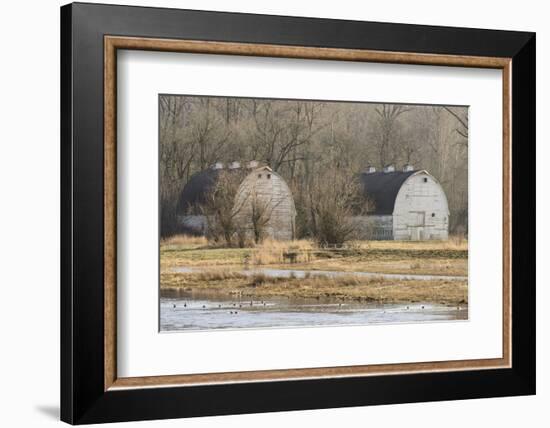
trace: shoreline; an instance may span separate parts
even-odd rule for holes
[[[224,271],[203,271],[205,272],[185,273],[162,272],[160,292],[167,291],[199,292],[215,295],[252,298],[267,298],[272,297],[328,299],[347,301],[390,303],[414,303],[421,302],[454,305],[468,305],[468,281],[437,279],[424,280],[410,279],[393,280],[377,277],[362,277],[351,274],[332,278],[315,276],[301,278],[291,277],[270,277],[262,274],[246,275],[238,272]]]

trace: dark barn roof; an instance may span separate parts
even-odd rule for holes
[[[238,174],[247,174],[252,170],[247,170],[239,166],[235,168],[210,168],[193,174],[185,186],[179,197],[176,210],[178,214],[184,215],[189,213],[189,211],[205,203],[209,192],[215,188],[221,173]]]
[[[206,197],[216,184],[219,174],[223,170],[210,168],[193,175],[187,183],[180,195],[177,206],[177,212],[180,214],[186,214],[189,209],[197,206],[206,202]]]
[[[393,214],[394,206],[397,195],[404,182],[412,175],[418,172],[418,170],[403,172],[404,171],[362,173],[360,175],[360,179],[365,197],[368,197],[374,204],[373,209],[369,209],[369,214],[382,215],[389,215]]]

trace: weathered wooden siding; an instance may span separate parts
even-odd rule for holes
[[[393,240],[393,217],[390,215],[366,215],[364,216],[354,216],[352,220],[356,228],[356,239],[381,240]]]
[[[422,172],[409,177],[403,184],[396,198],[393,215],[393,235],[395,240],[448,240],[449,209],[446,196],[440,184],[429,174]]]
[[[208,223],[205,215],[183,215],[178,217],[178,219],[183,232],[193,234],[206,235],[208,228]]]
[[[237,193],[235,208],[238,212],[237,218],[247,229],[247,234],[252,235],[253,231],[251,222],[252,210],[254,204],[262,208],[266,213],[269,220],[265,228],[266,235],[279,240],[290,240],[294,238],[295,220],[295,209],[293,197],[289,188],[284,180],[277,174],[272,172],[270,168],[265,167],[255,170],[247,175],[241,184]]]

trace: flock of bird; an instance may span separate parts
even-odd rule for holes
[[[266,306],[266,302],[262,300],[260,303],[252,301],[251,300],[249,304],[244,304],[252,307],[255,305],[258,306]],[[235,302],[231,305],[236,309],[238,304],[238,309],[243,307],[243,303],[235,303]],[[238,314],[238,310],[232,310],[228,313],[232,315],[234,314]],[[217,308],[218,309],[227,309],[226,307],[222,307],[222,305],[218,303]],[[215,307],[207,307],[206,305],[202,305],[202,309],[211,309]],[[178,306],[174,303],[173,305],[173,309],[176,309]],[[184,308],[187,308],[187,303],[186,301],[183,305]]]
[[[233,310],[228,313],[231,314],[238,314],[238,310]],[[266,306],[266,302],[262,300],[259,304],[261,306]],[[217,308],[220,309],[226,309],[225,307],[223,308],[221,304],[218,304]],[[250,301],[249,305],[250,307],[254,306],[254,302]],[[243,303],[239,303],[237,307],[241,308],[243,307]],[[177,306],[174,302],[173,306],[173,310],[177,308]],[[186,301],[183,305],[184,308],[187,308],[187,303]],[[233,303],[232,306],[236,308],[238,303]],[[206,305],[202,305],[202,309],[207,309]],[[425,307],[423,304],[420,308],[424,311]],[[342,303],[339,303],[338,307],[342,307]],[[406,306],[406,310],[408,310],[411,308],[408,306]],[[459,310],[462,308],[459,306],[457,306],[457,310]],[[258,303],[255,304],[258,305]],[[210,309],[212,308],[207,308]],[[386,312],[385,310],[384,313]]]

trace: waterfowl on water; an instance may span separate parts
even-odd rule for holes
[[[176,308],[176,304],[173,304],[173,308]]]
[[[187,305],[188,304],[184,303],[184,307],[187,307]]]
[[[204,305],[201,307],[204,309],[207,307]]]

